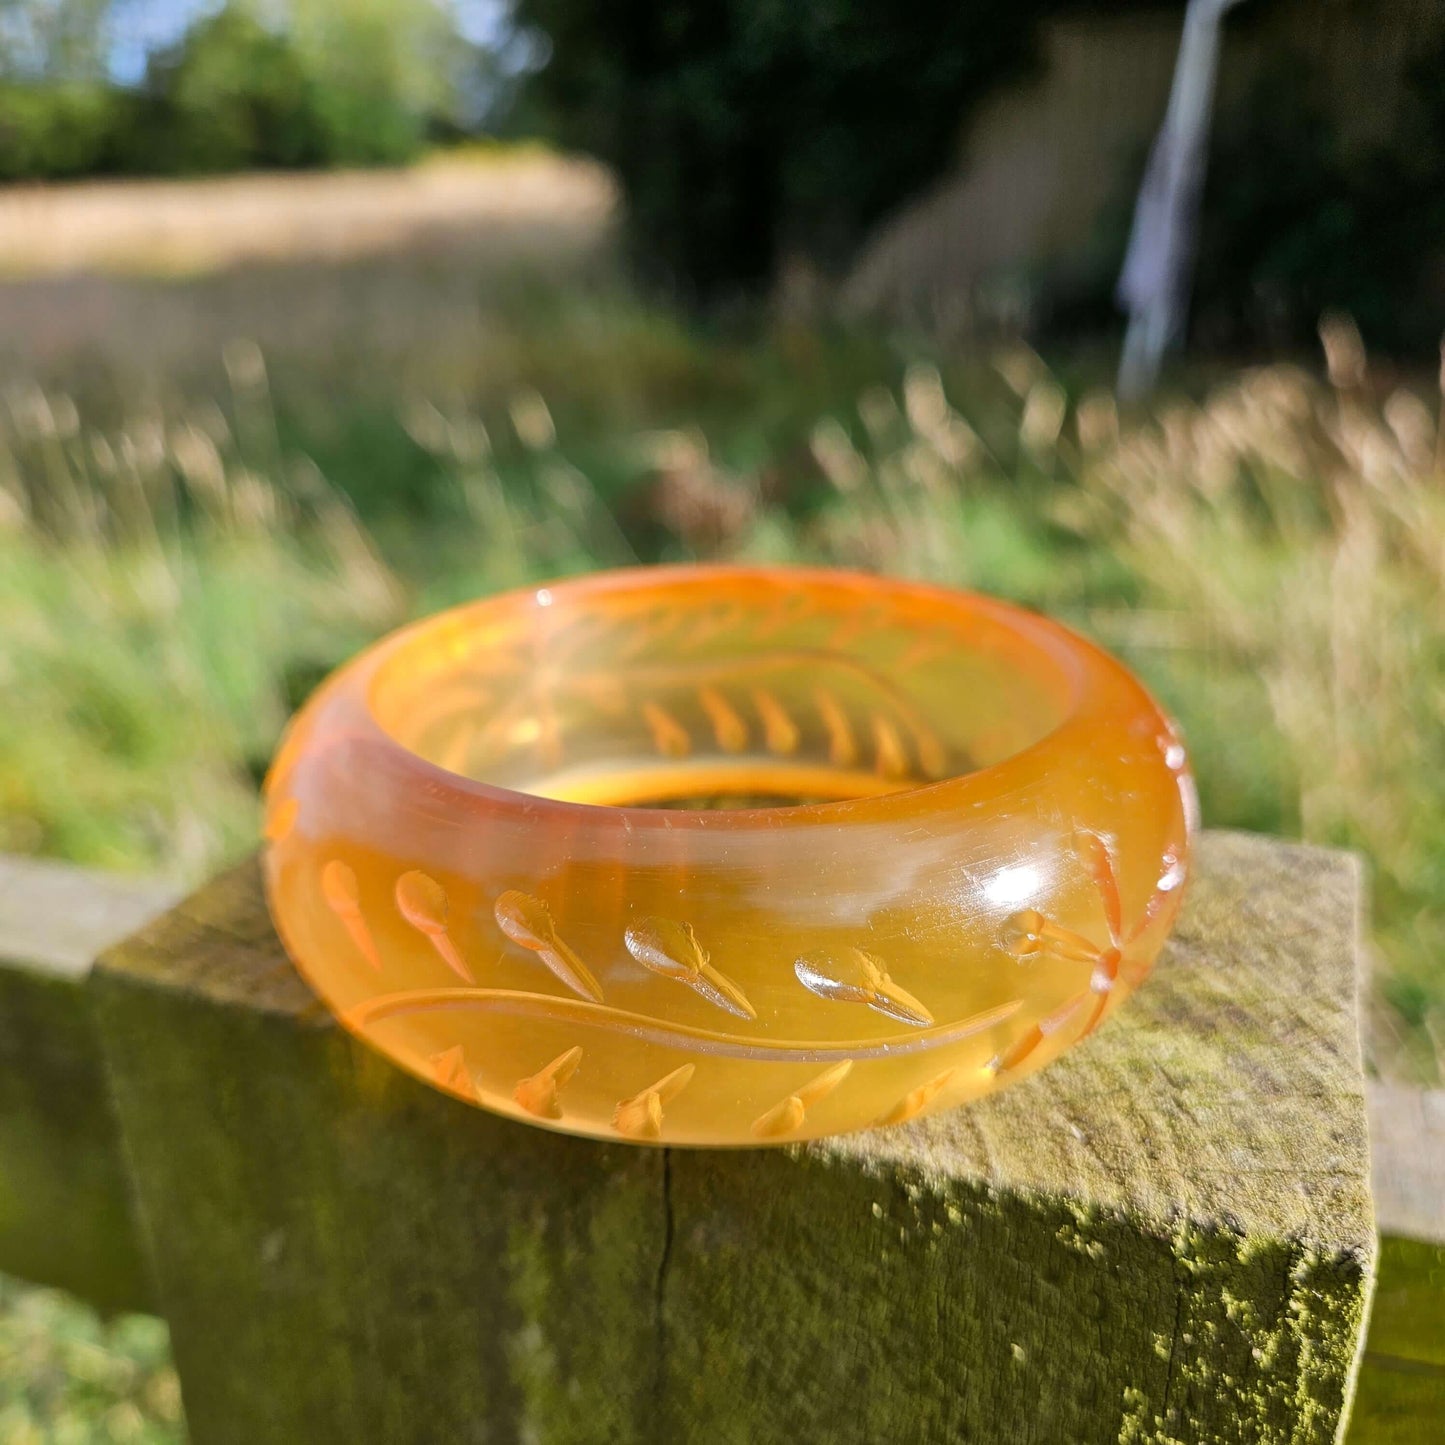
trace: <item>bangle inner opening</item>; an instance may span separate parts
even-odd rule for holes
[[[834,583],[782,573],[711,576],[704,572],[596,586],[585,581],[476,603],[412,630],[386,656],[372,682],[370,701],[376,722],[396,743],[441,768],[492,785],[555,799],[600,805],[700,808],[780,806],[858,798],[907,789],[995,764],[1043,738],[1064,721],[1077,696],[1076,664],[1026,615],[907,584],[849,578]]]

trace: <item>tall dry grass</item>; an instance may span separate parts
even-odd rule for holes
[[[229,348],[225,395],[179,408],[142,407],[114,430],[89,425],[66,394],[17,386],[0,398],[0,670],[7,706],[0,718],[0,847],[199,876],[252,843],[256,782],[285,717],[324,668],[411,612],[544,576],[636,560],[640,525],[671,555],[835,562],[983,587],[1062,614],[1130,658],[1181,720],[1194,748],[1209,823],[1266,829],[1361,849],[1373,864],[1379,976],[1377,1057],[1388,1071],[1438,1074],[1445,1024],[1445,448],[1438,393],[1376,386],[1353,329],[1339,322],[1326,329],[1327,379],[1288,366],[1247,371],[1195,402],[1123,417],[1104,393],[1075,397],[1038,357],[1022,350],[999,359],[1000,392],[975,411],[927,365],[912,365],[899,388],[873,387],[813,429],[810,466],[823,480],[825,499],[780,490],[775,456],[748,468],[725,465],[703,430],[639,431],[623,442],[647,485],[616,509],[608,505],[540,394],[519,389],[488,430],[477,407],[414,397],[397,420],[433,464],[449,501],[440,520],[390,527],[380,544],[307,457],[287,454],[279,440],[264,360],[248,343]]]
[[[255,842],[257,785],[285,720],[320,676],[354,650],[415,612],[480,592],[634,557],[583,475],[556,452],[550,415],[540,397],[522,392],[513,400],[514,425],[534,452],[534,483],[523,496],[500,480],[485,426],[475,415],[414,401],[400,420],[446,472],[452,495],[446,522],[407,540],[408,576],[387,561],[348,501],[305,455],[286,453],[279,438],[265,361],[253,343],[226,348],[227,395],[178,408],[142,407],[114,431],[86,426],[69,394],[16,385],[0,393],[0,737],[0,851],[43,853],[115,867],[146,866],[194,881]]]
[[[1115,432],[1106,403],[1098,404],[1099,440],[1080,454],[1077,517],[1084,534],[1122,548],[1151,595],[1205,629],[1216,664],[1257,676],[1267,696],[1270,720],[1296,770],[1299,831],[1304,838],[1360,849],[1374,865],[1376,938],[1386,965],[1381,982],[1396,1011],[1377,1016],[1396,1047],[1411,1042],[1417,1062],[1435,1067],[1445,1054],[1445,419],[1439,401],[1402,387],[1381,395],[1372,387],[1361,339],[1349,322],[1334,321],[1323,329],[1329,381],[1322,385],[1293,367],[1249,372],[1198,407],[1171,409],[1151,425]]]
[[[426,163],[390,170],[255,174],[204,179],[127,179],[0,187],[0,277],[100,273],[176,276],[262,262],[338,261],[428,248],[493,269],[519,259],[560,268],[607,241],[618,205],[615,182],[601,165],[532,146],[499,146],[436,156]]]
[[[175,416],[147,411],[110,433],[84,427],[69,396],[20,386],[0,398],[0,674],[8,704],[0,718],[0,846],[122,866],[143,864],[191,877],[244,846],[253,833],[254,772],[287,714],[286,666],[313,649],[329,657],[399,615],[398,590],[352,513],[303,460],[276,455],[259,355],[238,347],[229,358],[236,387],[229,415],[209,403]]]
[[[1357,330],[1341,319],[1322,328],[1328,375],[1321,380],[1292,365],[1248,370],[1195,404],[1167,404],[1155,415],[1121,417],[1107,393],[1073,401],[1039,358],[1020,351],[1002,362],[1016,395],[1014,447],[987,446],[927,366],[912,370],[898,399],[879,391],[860,399],[856,426],[831,418],[817,427],[813,450],[838,499],[818,524],[773,540],[772,548],[1013,592],[1061,611],[1131,659],[1179,714],[1194,746],[1209,822],[1261,827],[1362,851],[1372,866],[1378,990],[1376,1058],[1385,1068],[1440,1076],[1445,1053],[1445,420],[1440,393],[1375,384]],[[1085,557],[1038,542],[1041,521],[1078,541]]]

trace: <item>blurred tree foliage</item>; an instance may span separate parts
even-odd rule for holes
[[[98,78],[104,73],[106,54],[106,24],[111,0],[0,0],[0,75],[42,77],[75,81]]]
[[[130,123],[131,113],[122,96],[99,82],[85,81],[38,83],[0,79],[0,180],[76,176],[113,169],[111,153],[118,126]]]
[[[515,0],[517,22],[548,38],[550,57],[528,84],[531,123],[614,164],[627,194],[633,250],[644,271],[685,300],[720,301],[768,287],[786,260],[800,256],[825,273],[845,265],[871,226],[944,172],[963,142],[970,113],[991,90],[1019,82],[1036,60],[1040,21],[1060,10],[1102,8],[1088,0],[1024,0],[1003,7],[980,0],[811,0],[611,0]],[[1260,83],[1252,103],[1220,119],[1214,139],[1199,251],[1195,319],[1199,338],[1227,348],[1312,344],[1320,314],[1334,307],[1354,314],[1368,336],[1387,346],[1435,345],[1445,318],[1445,61],[1445,50],[1419,63],[1405,111],[1387,139],[1369,148],[1346,144],[1308,59],[1287,56]],[[1122,185],[1118,217],[1107,218],[1088,275],[1041,278],[1056,324],[1108,328],[1116,319],[1112,295],[1136,187]],[[1258,0],[1248,10],[1255,23],[1277,6]],[[1148,0],[1123,0],[1108,8],[1147,8]]]
[[[289,0],[289,32],[301,65],[314,86],[314,102],[334,158],[355,163],[391,162],[418,153],[430,130],[452,124],[460,104],[463,75],[476,51],[458,34],[453,13],[442,0]]]
[[[516,0],[516,19],[548,37],[550,58],[531,83],[532,99],[559,140],[597,153],[616,167],[627,193],[635,254],[645,270],[685,296],[712,301],[768,284],[783,257],[800,254],[824,270],[845,260],[868,226],[940,173],[960,142],[967,113],[989,90],[1017,77],[1034,61],[1038,17],[1046,0],[1021,0],[1003,7],[985,0],[808,0],[614,0]]]
[[[175,49],[152,58],[122,168],[172,172],[222,172],[258,165],[288,167],[325,164],[332,144],[318,106],[317,87],[288,36],[264,27],[247,9],[230,5],[196,24]]]
[[[1445,329],[1445,50],[1444,43],[1412,66],[1400,115],[1387,140],[1349,145],[1319,93],[1319,81],[1306,60],[1282,61],[1261,77],[1246,105],[1220,122],[1213,144],[1203,208],[1194,307],[1194,333],[1204,344],[1232,349],[1312,345],[1321,314],[1333,310],[1349,313],[1373,343],[1401,351],[1433,351]]]
[[[0,179],[40,179],[103,173],[161,174],[212,173],[244,169],[397,163],[416,156],[433,132],[456,132],[468,59],[476,50],[457,34],[452,13],[440,0],[291,0],[262,9],[262,0],[234,0],[195,21],[177,44],[151,55],[142,85],[130,89],[109,83],[104,72],[104,0],[0,0]],[[63,25],[56,16],[64,10],[75,17]]]

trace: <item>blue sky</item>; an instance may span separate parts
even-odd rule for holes
[[[111,75],[122,83],[136,83],[144,76],[146,58],[151,50],[174,43],[198,16],[221,7],[218,0],[116,0],[112,14]],[[457,17],[458,30],[466,38],[481,45],[496,42],[505,34],[509,0],[441,0]]]
[[[134,83],[143,77],[147,53],[177,40],[196,16],[214,7],[209,0],[122,0],[115,8],[112,22],[113,34],[110,56],[110,69],[114,78],[124,83]]]

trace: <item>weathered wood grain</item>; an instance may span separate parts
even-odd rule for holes
[[[132,1210],[116,1120],[108,1096],[96,1034],[82,985],[94,956],[176,901],[175,886],[28,859],[0,857],[0,1270],[73,1290],[108,1308],[146,1306],[150,1293]]]
[[[228,875],[105,957],[91,984],[196,1441],[728,1441],[1307,1442],[1335,1440],[1350,1387],[1374,1260],[1355,974],[1360,877],[1347,855],[1218,833],[1202,839],[1198,877],[1159,973],[1119,1017],[1044,1074],[967,1109],[897,1129],[785,1151],[652,1151],[553,1136],[491,1117],[427,1089],[352,1042],[318,1012],[273,940],[252,865]]]

